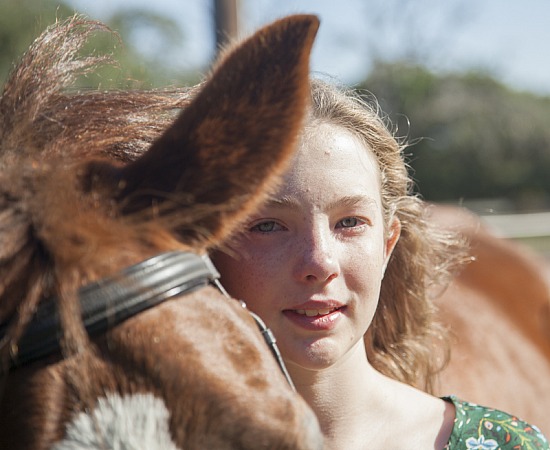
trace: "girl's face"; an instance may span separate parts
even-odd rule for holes
[[[298,152],[277,193],[246,223],[242,232],[230,243],[230,255],[219,252],[213,259],[222,276],[221,281],[230,294],[245,301],[250,309],[260,315],[274,333],[285,362],[314,370],[331,366],[347,355],[354,346],[363,344],[363,336],[370,325],[377,306],[381,283],[388,260],[399,235],[399,222],[395,220],[386,232],[381,206],[380,173],[374,156],[359,140],[343,128],[327,123],[321,123],[307,129]]]

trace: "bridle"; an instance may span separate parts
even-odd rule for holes
[[[129,318],[172,298],[191,292],[208,285],[216,286],[227,299],[231,299],[219,281],[220,275],[207,255],[200,256],[192,252],[174,251],[160,254],[125,269],[117,275],[86,285],[79,290],[82,319],[89,336],[98,335]],[[56,301],[48,300],[40,303],[32,320],[18,344],[18,349],[12,357],[12,368],[34,362],[60,350],[60,340],[62,332]],[[253,318],[287,381],[295,391],[295,388],[277,347],[276,340],[271,331],[257,315],[247,309]],[[0,340],[4,337],[9,323],[0,324]],[[240,301],[241,306],[246,309],[246,303]]]

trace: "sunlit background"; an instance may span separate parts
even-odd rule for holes
[[[242,34],[253,32],[258,27],[284,15],[302,12],[319,14],[322,23],[313,55],[313,69],[336,76],[348,83],[358,83],[366,78],[377,60],[393,61],[407,58],[439,71],[458,71],[481,70],[518,89],[524,89],[540,94],[550,95],[550,26],[550,2],[546,0],[449,0],[444,2],[436,0],[346,0],[339,2],[328,0],[238,0],[238,24]],[[215,51],[213,9],[213,0],[68,0],[67,4],[95,18],[108,21],[117,14],[139,10],[164,16],[174,21],[181,33],[182,40],[170,42],[157,30],[143,21],[128,37],[136,48],[146,56],[175,68],[188,69],[192,67],[200,70],[208,65]]]
[[[397,134],[407,137],[414,144],[407,151],[418,192],[429,201],[463,205],[484,216],[505,235],[523,239],[544,250],[550,231],[550,145],[550,0],[341,0],[234,0],[230,1],[196,0],[2,0],[0,7],[0,78],[4,80],[14,60],[46,26],[77,11],[106,23],[120,33],[124,46],[114,42],[97,42],[98,49],[115,47],[122,68],[115,74],[105,75],[97,81],[103,87],[127,85],[142,88],[195,84],[205,75],[216,53],[215,5],[228,4],[235,8],[235,18],[230,24],[238,35],[246,35],[262,25],[290,13],[315,13],[321,18],[321,26],[312,59],[312,70],[338,79],[376,97],[395,125]]]

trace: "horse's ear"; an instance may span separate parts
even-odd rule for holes
[[[146,212],[154,207],[159,212],[177,209],[183,215],[199,205],[205,211],[211,211],[193,224],[216,242],[224,238],[232,229],[263,197],[292,154],[309,98],[309,55],[319,23],[315,16],[302,15],[286,17],[262,29],[226,55],[218,65],[213,74],[194,100],[141,158],[119,170],[102,170],[97,167],[93,177],[97,182],[102,173],[110,172],[110,177],[119,189],[116,198],[125,214]]]

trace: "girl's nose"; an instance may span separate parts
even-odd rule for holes
[[[298,281],[312,283],[319,282],[324,283],[338,276],[339,272],[339,263],[334,243],[329,231],[316,227],[307,234],[303,236],[301,242],[297,243],[296,249],[298,256],[295,263],[294,274]]]

